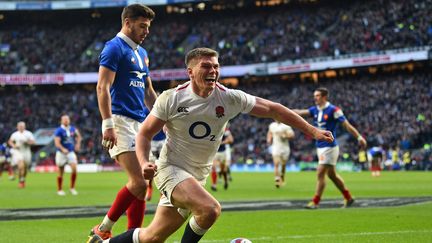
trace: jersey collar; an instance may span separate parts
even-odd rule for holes
[[[328,102],[326,102],[324,106],[322,108],[319,106],[316,107],[320,110],[323,110],[329,106],[331,104]]]
[[[139,45],[136,43],[131,39],[123,33],[121,32],[120,31],[117,35],[117,37],[118,37],[125,41],[133,50],[137,50]]]

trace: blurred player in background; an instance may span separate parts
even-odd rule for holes
[[[267,143],[271,145],[272,156],[274,165],[275,183],[276,188],[278,188],[285,183],[285,179],[286,164],[290,154],[290,149],[289,140],[294,138],[295,135],[293,129],[289,126],[282,123],[278,121],[273,121],[269,126],[267,137]]]
[[[1,177],[4,170],[11,168],[10,165],[10,158],[9,149],[6,143],[2,143],[4,144],[0,144],[0,177]],[[9,176],[13,176],[13,174],[9,174]],[[13,170],[8,170],[11,171]]]
[[[346,186],[341,176],[336,171],[336,165],[339,154],[339,147],[335,138],[333,142],[316,141],[318,159],[319,161],[317,169],[317,182],[315,195],[312,200],[305,207],[309,209],[317,209],[326,185],[326,175],[328,176],[343,195],[344,199],[343,207],[350,207],[354,202],[350,192]],[[358,142],[361,147],[366,147],[366,141],[357,130],[356,128],[351,125],[344,115],[342,110],[328,101],[329,91],[325,88],[319,88],[314,91],[314,100],[316,105],[304,110],[293,110],[303,117],[313,116],[314,125],[320,129],[330,131],[336,139],[336,129],[339,122],[352,135],[357,138]]]
[[[146,118],[144,107],[152,108],[156,97],[150,77],[147,51],[140,46],[148,34],[151,23],[155,16],[154,11],[145,5],[139,4],[132,4],[124,8],[121,16],[122,22],[122,27],[119,33],[114,38],[107,42],[100,55],[100,61],[99,76],[97,86],[97,93],[99,108],[102,118],[102,129],[103,137],[102,146],[109,151],[111,157],[117,161],[128,175],[128,182],[118,193],[111,207],[102,222],[93,228],[90,235],[97,234],[105,239],[111,236],[111,229],[120,216],[126,211],[128,219],[128,228],[141,227],[144,218],[145,204],[146,182],[142,174],[142,169],[135,153],[135,137],[141,123]]]
[[[217,191],[217,167],[219,167],[219,172],[221,175],[224,181],[224,189],[226,190],[228,187],[228,167],[230,166],[227,162],[226,144],[232,144],[234,141],[234,137],[233,137],[231,132],[227,126],[222,137],[222,141],[214,158],[213,163],[211,174],[211,178],[212,182],[211,188],[213,191]]]
[[[382,163],[384,160],[385,162],[385,152],[382,146],[375,146],[368,150],[368,158],[370,163],[370,167],[371,173],[373,177],[377,177],[381,175]]]
[[[21,121],[17,123],[17,131],[13,132],[8,142],[8,143],[11,148],[11,164],[13,167],[17,166],[18,168],[19,183],[18,186],[20,188],[25,188],[25,181],[27,173],[28,167],[30,166],[32,157],[31,151],[31,147],[35,142],[35,140],[32,132],[26,130],[26,126],[25,122]]]
[[[71,168],[70,191],[72,195],[79,195],[75,188],[75,184],[77,175],[77,157],[75,152],[79,152],[82,138],[79,130],[70,124],[70,117],[67,115],[61,115],[61,124],[56,130],[54,134],[55,138],[54,139],[55,146],[57,149],[55,158],[55,162],[59,169],[59,173],[57,179],[57,193],[60,197],[66,195],[62,188],[65,165],[69,164]]]
[[[214,223],[221,213],[221,207],[219,203],[210,193],[205,190],[204,185],[211,170],[213,159],[221,142],[228,121],[240,113],[248,113],[255,116],[275,119],[295,127],[318,140],[334,141],[331,132],[320,130],[312,126],[294,112],[278,103],[250,95],[242,91],[224,87],[218,82],[220,69],[217,52],[208,48],[197,48],[190,51],[186,56],[186,65],[190,81],[177,87],[164,92],[158,98],[153,109],[142,125],[137,136],[137,155],[144,168],[143,173],[147,179],[155,173],[144,166],[149,163],[149,158],[151,138],[166,125],[167,131],[167,139],[157,163],[157,174],[154,178],[158,188],[163,194],[160,200],[153,220],[147,228],[130,230],[111,239],[110,243],[131,242],[163,242],[172,234],[193,214],[186,226],[181,242],[188,243],[198,242]],[[102,242],[99,236],[94,235],[90,242]]]
[[[163,129],[157,133],[153,138],[151,142],[151,145],[150,162],[154,164],[159,157],[161,150],[166,139],[166,135],[164,129]],[[153,179],[149,179],[151,180],[148,180],[148,185],[146,194],[145,199],[147,201],[151,201],[152,196],[153,192]],[[146,107],[145,110],[146,115],[147,115],[151,112]]]

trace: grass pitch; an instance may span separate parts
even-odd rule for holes
[[[205,236],[201,242],[226,242],[237,237],[244,237],[256,242],[417,242],[432,242],[432,202],[414,205],[376,208],[325,209],[311,211],[305,210],[288,210],[224,212],[214,226]],[[127,181],[124,173],[79,174],[77,184],[78,196],[69,195],[62,197],[56,196],[56,174],[39,174],[31,173],[28,179],[28,186],[23,190],[17,189],[17,182],[9,182],[6,177],[0,178],[0,209],[81,206],[110,205],[117,191]],[[279,200],[310,199],[314,192],[315,184],[315,172],[302,172],[300,173],[287,173],[287,184],[278,190],[274,187],[272,173],[243,173],[233,174],[234,180],[226,192],[220,185],[218,192],[212,193],[219,201]],[[89,229],[101,220],[102,217],[87,218],[0,221],[0,242],[85,242]],[[343,178],[356,198],[390,197],[411,197],[432,196],[432,174],[425,172],[387,172],[378,178],[372,178],[368,172],[360,173],[342,173]],[[342,199],[341,195],[329,181],[323,199]],[[125,230],[126,220],[122,216],[113,231],[117,234]],[[183,229],[179,229],[167,242],[179,242]],[[145,215],[145,225],[150,222],[152,215]],[[67,189],[69,173],[64,180]],[[155,197],[150,203],[157,203]]]

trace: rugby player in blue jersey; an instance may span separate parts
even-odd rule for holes
[[[340,190],[344,197],[343,207],[349,207],[355,202],[351,195],[342,178],[336,171],[336,165],[339,154],[339,147],[336,140],[336,130],[338,123],[341,123],[344,128],[358,140],[360,146],[366,147],[366,141],[357,130],[346,118],[340,108],[328,102],[329,92],[326,88],[319,88],[314,91],[314,100],[316,105],[304,110],[293,110],[298,114],[304,117],[312,116],[315,127],[324,130],[331,131],[335,140],[331,142],[321,141],[316,141],[318,159],[319,163],[317,169],[317,183],[315,195],[312,200],[305,207],[309,209],[317,209],[326,185],[325,178],[326,175],[332,180],[336,187]]]
[[[128,219],[128,228],[140,227],[143,221],[145,208],[144,198],[147,186],[141,170],[149,169],[154,172],[154,165],[150,164],[140,165],[135,154],[135,138],[139,127],[146,117],[144,107],[152,108],[157,95],[154,91],[150,77],[147,51],[140,45],[149,33],[150,25],[155,16],[153,9],[141,4],[132,4],[124,8],[121,16],[122,22],[122,27],[120,31],[114,38],[107,42],[100,55],[100,63],[97,87],[97,93],[99,108],[102,118],[102,131],[103,135],[102,146],[109,151],[111,157],[117,161],[128,175],[128,182],[118,193],[111,207],[102,222],[92,229],[91,235],[97,234],[105,239],[111,236],[111,229],[120,216],[126,211]]]
[[[71,172],[70,191],[72,195],[77,195],[78,193],[75,188],[75,184],[77,175],[77,157],[75,151],[78,152],[80,148],[82,138],[79,130],[70,124],[70,117],[67,115],[62,115],[61,120],[61,125],[55,130],[54,134],[55,138],[54,137],[55,146],[57,150],[55,158],[55,162],[59,169],[59,174],[57,178],[57,183],[58,189],[57,193],[60,197],[66,195],[62,188],[64,171],[65,165],[68,164],[71,168]]]

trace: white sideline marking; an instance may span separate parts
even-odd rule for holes
[[[400,234],[422,233],[432,233],[432,230],[408,230],[404,231],[400,231],[378,232],[365,232],[355,233],[333,234],[329,234],[307,235],[293,235],[289,236],[267,237],[251,238],[245,237],[248,239],[252,241],[252,242],[256,241],[271,240],[295,239],[317,238],[321,237],[319,238],[341,237],[359,236],[378,235]],[[233,239],[221,239],[219,240],[203,240],[199,242],[212,242],[210,243],[222,242],[226,243]]]

